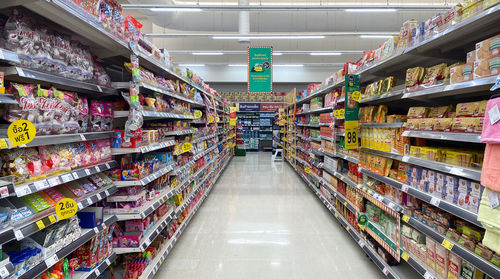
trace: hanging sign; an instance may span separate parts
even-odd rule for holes
[[[33,123],[27,120],[16,120],[9,125],[7,133],[11,147],[27,144],[33,140],[36,134],[36,129]]]
[[[345,75],[345,117],[344,115],[345,123],[345,149],[357,149],[359,146],[359,137],[358,133],[359,121],[359,104],[358,102],[361,96],[360,91],[359,79],[358,75],[352,75],[348,74],[350,75]]]
[[[248,47],[248,93],[268,93],[272,92],[272,47]]]
[[[61,220],[69,218],[75,215],[77,211],[78,207],[76,202],[72,199],[68,198],[64,198],[57,202],[56,207],[56,214],[59,220]]]

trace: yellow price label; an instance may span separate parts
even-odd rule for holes
[[[36,222],[37,227],[38,225],[39,230],[43,230],[45,227],[45,225],[42,220],[40,220]]]
[[[182,150],[183,152],[187,152],[191,151],[192,147],[192,144],[188,142],[186,142],[182,144]]]
[[[401,259],[402,258],[406,261],[410,260],[409,259],[409,255],[405,252],[404,251],[401,255]]]
[[[208,119],[208,123],[213,123],[215,119],[214,116],[210,115]]]
[[[73,199],[67,198],[65,198],[56,203],[56,216],[57,214],[59,220],[61,220],[69,218],[75,215],[78,209],[77,204]]]
[[[334,214],[336,218],[338,218],[338,214],[336,213]]]
[[[359,124],[357,120],[353,121],[345,121],[345,148],[349,150],[350,149],[358,149],[359,145],[358,132],[358,128]]]
[[[361,92],[359,91],[354,91],[353,93],[352,91],[351,97],[354,101],[359,102],[361,99]]]
[[[198,119],[202,117],[203,113],[199,110],[195,110],[194,113],[194,119]]]
[[[307,168],[306,166],[305,171],[308,175],[311,171],[312,170],[308,167]]]
[[[335,118],[340,119],[344,119],[345,117],[345,109],[338,109],[340,110],[335,110],[334,113]]]
[[[347,202],[345,200],[343,204],[344,204],[345,207],[347,204]]]
[[[446,239],[444,239],[441,244],[444,247],[448,250],[451,251],[454,246],[454,244],[448,240]]]
[[[27,120],[16,120],[9,125],[7,133],[8,137],[11,147],[27,144],[33,140],[36,134],[36,129],[33,123]]]
[[[7,149],[8,147],[8,145],[5,139],[0,139],[0,149]]]
[[[218,123],[219,121],[220,123],[220,117],[217,116],[215,121]]]
[[[57,220],[55,216],[56,215],[50,215],[49,218],[49,222],[50,220],[51,224],[55,223]]]
[[[347,225],[346,230],[349,231],[350,229],[349,225],[348,227]]]
[[[409,222],[410,218],[408,215],[403,215],[402,218],[403,221],[407,223]]]

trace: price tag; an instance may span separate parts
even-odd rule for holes
[[[56,215],[49,215],[49,220],[51,224],[55,223],[57,220],[55,216]]]
[[[214,116],[210,115],[208,119],[208,123],[213,123],[215,119]]]
[[[410,218],[408,215],[403,215],[402,218],[403,221],[407,223],[409,222]]]
[[[7,149],[8,147],[8,145],[5,139],[1,138],[3,139],[0,139],[0,149]]]
[[[105,195],[107,196],[111,195],[110,194],[108,190],[105,190]]]
[[[99,166],[95,166],[96,173],[97,171],[98,173],[101,172],[100,167]]]
[[[17,71],[18,75],[24,77],[24,75],[25,77],[24,72],[22,68],[17,68]]]
[[[86,138],[84,134],[80,134],[80,137],[82,141],[86,141]]]
[[[80,178],[79,177],[77,173],[78,172],[73,172],[72,174],[74,179],[76,180]]]
[[[491,125],[493,125],[500,120],[500,111],[497,105],[495,104],[488,112],[489,117]]]
[[[78,201],[77,206],[79,210],[83,209],[83,205],[80,201],[79,203]]]
[[[439,199],[436,197],[432,197],[430,203],[435,206],[438,207],[440,203],[440,199]]]
[[[423,279],[435,279],[435,278],[432,274],[427,271],[426,271],[423,277],[425,278]]]
[[[56,264],[59,260],[57,255],[56,254],[50,257],[46,260],[45,259],[45,263],[47,267],[47,268],[52,266]]]
[[[404,193],[408,193],[408,187],[409,189],[408,185],[404,184],[402,184],[401,191],[406,192]]]
[[[2,266],[4,267],[0,268],[0,277],[2,278],[6,278],[9,274],[8,270],[7,270],[6,266]]]
[[[110,266],[111,264],[110,260],[108,259],[106,259],[105,262],[107,266]]]
[[[47,179],[48,184],[52,187],[57,185],[61,184],[61,182],[59,178],[60,177],[52,177],[54,178]]]
[[[62,199],[56,203],[56,214],[59,220],[61,220],[69,218],[75,215],[78,209],[77,203],[72,199],[68,198],[63,198],[65,199]]]
[[[16,240],[20,241],[20,240],[24,239],[24,237],[23,233],[19,230],[14,230],[14,233]]]
[[[488,194],[488,199],[491,209],[493,209],[500,205],[499,204],[498,192],[496,192],[492,190],[490,190],[490,192]]]
[[[311,171],[312,170],[308,167],[307,168],[306,166],[305,171],[308,175]]]
[[[389,274],[389,270],[385,267],[384,268],[382,271],[384,274],[384,275],[388,275]]]
[[[96,85],[98,90],[98,91],[102,93],[103,92],[102,88],[98,85]]]
[[[345,121],[345,148],[348,149],[358,149],[359,145],[358,134],[358,128],[359,124],[358,121]]]
[[[85,169],[85,172],[87,176],[91,175],[90,170],[89,169]]]
[[[355,102],[360,102],[361,98],[361,92],[359,91],[356,91],[352,92],[351,96],[352,100],[357,101]]]
[[[93,228],[93,229],[96,235],[97,234],[99,233],[99,229],[96,227]]]
[[[405,252],[404,251],[401,255],[401,259],[402,258],[406,261],[410,260],[409,259],[409,255]]]
[[[100,272],[97,267],[94,272],[97,277],[100,276],[101,273]]]
[[[66,175],[62,175],[61,178],[64,183],[69,181],[73,180],[73,178],[72,174],[64,174]]]
[[[36,129],[33,123],[27,120],[16,120],[9,125],[7,132],[8,137],[11,147],[23,145],[30,143],[35,137],[36,133]]]
[[[90,197],[86,199],[86,200],[89,205],[92,204],[93,204],[93,202],[91,198]]]
[[[36,223],[36,224],[39,229],[39,230],[43,230],[45,227],[45,223],[44,225],[43,220],[38,220]]]
[[[98,200],[101,200],[102,198],[102,197],[99,192],[96,196],[97,196]]]
[[[338,214],[336,213],[333,215],[337,218],[338,218]]]
[[[451,167],[450,171],[448,171],[452,174],[457,175],[461,175],[462,173],[462,169],[460,168],[455,167]]]
[[[406,162],[410,161],[409,160],[409,156],[405,156],[407,155],[403,156],[401,161]]]
[[[442,243],[440,244],[448,250],[451,251],[454,245],[453,243],[446,239],[443,239]]]
[[[365,245],[364,241],[360,238],[358,242],[358,244],[359,244],[362,249]]]
[[[109,169],[111,168],[109,163],[105,163],[106,168]]]
[[[33,182],[34,185],[37,191],[40,191],[48,187],[48,184],[46,180],[41,180]]]
[[[349,225],[348,227],[347,225],[346,230],[349,231],[350,229]]]

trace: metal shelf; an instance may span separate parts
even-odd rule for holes
[[[481,175],[481,169],[475,169],[462,167],[433,161],[425,160],[413,157],[396,154],[388,152],[379,151],[367,148],[361,147],[361,150],[377,155],[390,158],[430,169],[435,170],[442,172],[471,179],[476,181],[480,181]]]
[[[407,137],[423,138],[430,139],[438,140],[457,141],[462,142],[481,143],[480,134],[464,133],[443,132],[425,131],[415,131],[407,130],[403,132],[402,136]]]
[[[118,163],[115,161],[111,161],[99,164],[86,167],[80,168],[57,175],[53,175],[46,178],[40,179],[33,181],[16,185],[12,183],[2,187],[7,187],[10,196],[15,196],[20,197],[46,189],[60,185],[64,183],[76,180],[82,178],[114,168],[118,166]]]
[[[175,164],[173,163],[168,165],[167,165],[160,168],[154,172],[143,178],[138,180],[122,181],[114,181],[115,185],[118,187],[140,186],[142,186],[146,185],[164,175],[170,172],[175,169]]]
[[[167,141],[161,142],[135,148],[112,148],[112,155],[118,155],[136,153],[147,153],[152,151],[161,149],[176,145],[176,141],[174,140],[169,140]]]
[[[148,111],[144,111],[144,110],[140,113],[146,118],[157,118],[178,119],[188,119],[190,120],[195,118],[191,115],[187,115],[171,113],[164,112]],[[128,117],[129,113],[129,111],[115,111],[114,116],[115,118]]]
[[[399,128],[401,127],[406,123],[400,122],[396,123],[358,123],[363,127],[374,127],[391,128]]]
[[[170,190],[165,190],[153,199],[147,202],[140,207],[129,211],[128,212],[124,210],[120,209],[117,210],[104,208],[104,214],[112,214],[116,217],[118,221],[138,219],[142,219],[146,218],[150,214],[159,207],[167,200],[176,194],[177,194],[177,189],[172,189]]]
[[[496,5],[472,17],[450,27],[445,30],[418,44],[405,50],[400,54],[395,54],[392,56],[358,72],[362,79],[367,81],[371,79],[376,79],[378,75],[386,76],[391,73],[400,71],[416,65],[427,63],[438,63],[445,53],[452,53],[452,51],[458,49],[463,50],[466,46],[477,42],[484,38],[487,38],[497,34],[500,30],[500,26],[498,22],[500,11],[500,6]],[[461,57],[464,56],[462,51]]]
[[[116,89],[109,88],[95,84],[63,77],[59,75],[41,72],[35,70],[14,66],[9,67],[0,67],[0,71],[3,71],[5,75],[9,80],[14,81],[28,83],[38,83],[47,86],[55,85],[58,89],[74,91],[80,93],[92,94],[96,96],[109,96],[118,95]]]
[[[319,124],[315,125],[316,124],[303,124],[299,123],[295,126],[308,127],[315,128],[319,128],[320,126]]]
[[[384,94],[383,94],[375,96],[364,98],[360,100],[360,103],[370,103],[375,104],[379,103],[388,102],[399,100],[401,99],[404,92],[404,89],[394,89],[389,92]]]
[[[408,218],[408,224],[440,244],[445,240],[451,243],[452,245],[451,251],[463,259],[484,272],[493,278],[500,278],[500,269],[496,266],[485,260],[478,255],[462,246],[450,239],[442,235],[436,231],[419,221],[409,216],[403,216],[403,221]]]
[[[296,105],[298,105],[307,101],[315,97],[325,94],[329,93],[329,91],[343,86],[344,85],[344,81],[342,80],[341,82],[330,84],[323,88],[317,90],[313,92],[311,92],[311,94],[307,96],[302,99],[297,100]]]
[[[82,271],[75,271],[75,276],[74,274],[73,279],[94,279],[99,278],[100,274],[104,273],[106,269],[111,266],[111,264],[115,261],[117,257],[116,253],[113,253],[105,259],[101,261],[101,263],[96,267],[90,271],[86,272]]]
[[[18,104],[17,100],[15,99],[13,95],[7,94],[0,94],[0,104]]]
[[[174,210],[170,209],[161,219],[157,221],[155,225],[149,229],[146,234],[142,236],[138,247],[129,247],[125,248],[119,247],[113,248],[114,253],[118,255],[122,254],[144,252],[169,223],[173,220],[174,216]]]
[[[482,224],[476,219],[478,218],[477,214],[462,208],[457,205],[448,202],[432,195],[430,193],[424,192],[416,188],[388,177],[383,176],[362,168],[360,168],[362,173],[399,190],[407,193],[423,201],[450,213],[462,219],[472,223],[479,227],[482,227]]]
[[[403,94],[402,99],[410,98],[411,99],[424,99],[445,97],[463,95],[473,93],[484,92],[488,92],[492,85],[495,84],[496,76],[490,77],[454,84],[436,86],[420,90],[413,92],[408,92]]]
[[[321,182],[326,186],[325,188],[332,194],[333,194],[336,199],[351,211],[351,212],[356,213],[358,212],[358,210],[343,194],[338,192],[334,189],[332,185],[323,179],[322,180]]]
[[[92,229],[82,229],[82,233],[79,238],[55,253],[53,256],[45,256],[46,260],[32,267],[25,273],[18,278],[21,279],[30,279],[34,278],[49,268],[60,260],[68,255],[90,240],[95,236],[111,225],[117,221],[116,216],[105,216],[102,225],[97,226]]]
[[[193,105],[196,107],[205,107],[205,104],[201,102],[198,102],[192,99],[187,98],[180,95],[180,93],[170,91],[166,89],[159,87],[154,86],[143,82],[137,82],[136,84],[140,87],[147,90],[152,91],[149,93],[160,93],[174,98],[180,100],[184,101]],[[129,89],[131,83],[127,82],[115,82],[117,83],[113,83],[114,87],[120,89]]]
[[[29,147],[49,145],[56,144],[69,143],[76,142],[93,140],[110,138],[113,137],[113,131],[107,132],[94,132],[71,134],[49,135],[45,135],[37,136],[29,143],[21,146],[24,147]],[[8,138],[4,138],[5,142],[8,144],[9,148],[16,148],[11,146],[11,144]]]
[[[311,114],[315,114],[331,111],[334,109],[331,107],[323,107],[325,108],[321,108],[312,110],[305,112],[297,113],[297,115],[304,115]]]

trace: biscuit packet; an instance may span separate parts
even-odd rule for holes
[[[421,81],[424,74],[424,68],[422,67],[417,67],[413,68],[407,69],[406,76],[405,84],[406,88],[410,88],[420,84],[420,80]]]
[[[444,79],[445,75],[445,69],[447,68],[447,64],[446,63],[442,63],[428,68],[425,70],[425,74],[422,80],[422,86],[427,87],[433,86],[438,84],[440,80]]]
[[[426,118],[429,112],[429,109],[426,107],[410,107],[408,111],[407,118],[409,119],[422,118]]]
[[[452,110],[453,109],[452,105],[447,105],[449,106],[435,107],[430,108],[429,115],[428,113],[428,118],[443,118],[447,116],[448,112]]]
[[[454,119],[455,118],[436,118],[435,120],[434,127],[434,131],[445,132],[451,132]]]
[[[452,131],[455,132],[470,133],[474,133],[477,129],[478,131],[478,126],[481,126],[481,123],[480,119],[482,118],[468,117],[458,117],[454,119],[452,127]]]

